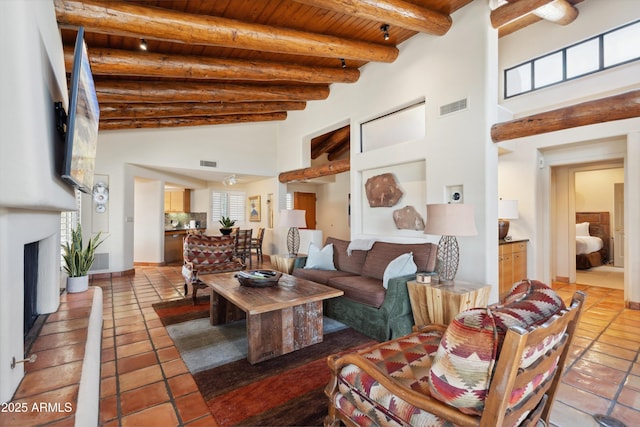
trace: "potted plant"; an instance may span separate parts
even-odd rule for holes
[[[77,228],[72,231],[71,240],[62,245],[64,265],[64,269],[68,275],[67,282],[67,292],[71,293],[87,291],[88,287],[88,273],[95,259],[95,250],[105,239],[100,240],[101,232],[97,233],[83,248],[83,242],[81,225],[78,224]]]
[[[222,228],[220,228],[220,232],[224,235],[228,235],[232,233],[232,228],[237,220],[233,220],[228,217],[222,216],[219,222],[222,226]]]

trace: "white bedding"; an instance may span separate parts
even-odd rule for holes
[[[603,246],[603,241],[601,238],[593,236],[576,236],[576,255],[586,254],[600,250]]]

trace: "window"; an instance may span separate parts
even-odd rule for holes
[[[640,59],[640,28],[640,20],[631,23],[552,53],[539,57],[505,70],[504,75],[504,97],[508,98],[576,78],[580,77]]]
[[[61,244],[64,245],[71,240],[71,233],[77,226],[79,222],[81,209],[81,193],[77,190],[75,190],[76,206],[76,210],[61,213]],[[63,255],[61,250],[60,259],[60,263],[61,269],[64,264]]]
[[[212,191],[212,202],[211,219],[212,223],[216,223],[220,220],[222,216],[228,217],[240,223],[245,223],[245,212],[246,194],[243,192],[226,192]]]
[[[366,152],[383,147],[387,147],[404,142],[419,139],[424,137],[426,132],[426,111],[425,100],[417,102],[389,113],[360,124],[361,132],[361,152]]]

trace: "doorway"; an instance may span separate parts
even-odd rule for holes
[[[607,161],[566,165],[552,168],[552,177],[556,191],[551,201],[556,213],[552,218],[556,232],[554,234],[554,247],[559,254],[567,253],[566,264],[562,260],[563,256],[556,260],[554,279],[559,281],[624,290],[624,268],[613,266],[617,243],[614,232],[619,225],[623,234],[624,200],[619,197],[616,203],[616,185],[624,185],[624,159],[613,159]]]
[[[316,193],[304,192],[294,192],[294,209],[299,210],[305,210],[305,218],[307,226],[306,228],[316,230]]]

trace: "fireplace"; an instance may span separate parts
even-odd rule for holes
[[[38,332],[37,321],[39,316],[37,303],[38,295],[38,273],[39,241],[24,244],[24,309],[24,317],[23,332],[25,343],[25,352],[28,352],[34,339]]]

